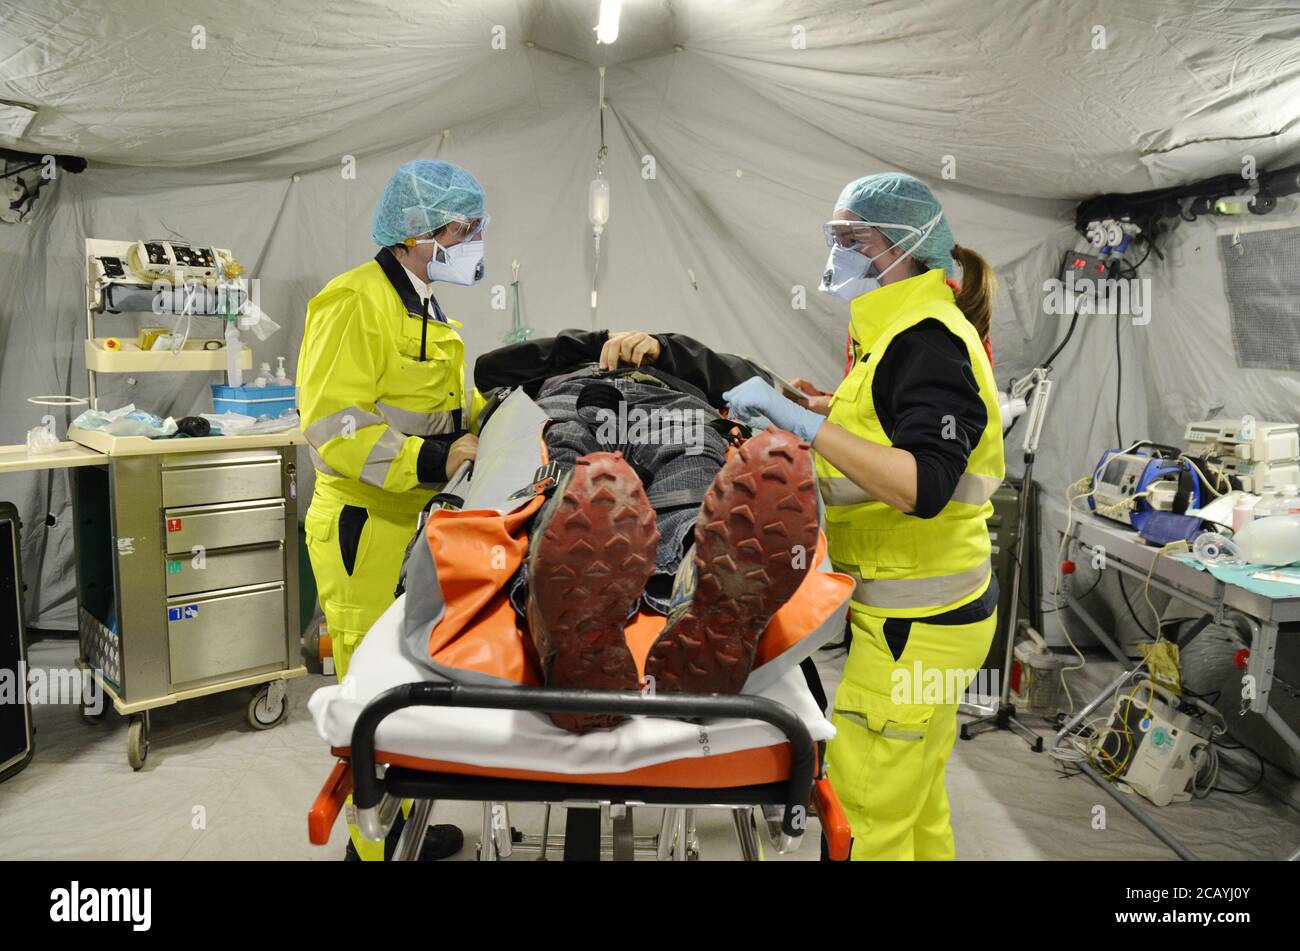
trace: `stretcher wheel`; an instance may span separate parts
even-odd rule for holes
[[[127,740],[128,750],[128,761],[134,771],[139,771],[144,765],[148,754],[149,744],[145,728],[145,724],[143,718],[133,718],[129,724]]]
[[[253,729],[264,730],[272,728],[285,718],[288,708],[284,681],[276,681],[256,689],[251,696],[247,709],[247,721]]]

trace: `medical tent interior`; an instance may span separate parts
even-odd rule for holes
[[[961,733],[937,778],[960,860],[1295,860],[1300,846],[1300,566],[1295,424],[1300,420],[1300,9],[1282,2],[951,0],[286,0],[260,4],[187,0],[0,0],[0,514],[9,536],[5,713],[18,749],[0,783],[0,857],[15,859],[344,859],[351,821],[385,839],[398,799],[416,800],[415,819],[461,829],[455,860],[557,858],[598,821],[600,857],[819,860],[845,850],[828,832],[836,816],[854,855],[877,834],[854,786],[878,781],[833,767],[846,730],[881,730],[836,700],[836,683],[867,635],[826,637],[805,656],[826,693],[812,704],[818,795],[801,837],[782,821],[782,801],[708,805],[639,791],[636,808],[609,795],[478,793],[385,794],[378,807],[357,779],[356,808],[328,798],[330,770],[347,761],[318,706],[338,686],[302,528],[321,469],[309,439],[263,437],[215,487],[243,486],[269,464],[278,514],[280,665],[176,688],[181,666],[214,662],[238,624],[204,628],[205,647],[186,654],[176,640],[207,595],[169,596],[182,565],[168,534],[212,508],[228,528],[253,504],[199,493],[200,453],[164,447],[142,456],[85,414],[132,406],[157,422],[216,414],[213,386],[232,385],[229,360],[243,360],[242,383],[296,382],[303,426],[309,303],[330,281],[376,257],[372,215],[399,167],[418,159],[461,166],[482,185],[483,280],[430,285],[464,343],[466,375],[486,353],[568,332],[632,331],[681,336],[765,370],[780,400],[803,380],[838,401],[854,358],[849,315],[889,283],[852,303],[821,291],[840,193],[861,177],[897,172],[924,183],[958,245],[981,254],[995,274],[988,365],[1001,418],[1005,480],[985,510],[1006,629],[981,670],[993,685],[956,706]],[[234,350],[217,315],[114,312],[104,259],[142,267],[149,249],[220,249],[268,322],[244,323]],[[132,665],[131,623],[172,638],[160,693],[93,671],[107,635]],[[595,746],[580,772],[609,774],[647,716],[575,738],[528,710],[494,719]],[[140,459],[159,460],[163,492],[133,540],[124,525]],[[190,372],[160,372],[141,330],[152,326],[190,359]],[[697,762],[723,720],[659,720],[687,732]],[[822,493],[816,505],[833,553],[838,507]],[[121,623],[86,609],[109,586]],[[825,577],[870,588],[826,562]],[[781,731],[756,724],[761,746]],[[858,615],[847,592],[838,618]]]

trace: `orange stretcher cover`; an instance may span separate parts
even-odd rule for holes
[[[473,672],[478,682],[490,680],[523,685],[540,685],[543,679],[535,649],[507,595],[506,584],[527,556],[529,521],[545,501],[538,495],[513,512],[436,510],[426,522],[423,539],[429,550],[443,598],[443,614],[427,628],[427,651],[434,665],[443,670]],[[854,582],[846,575],[826,570],[826,539],[819,533],[817,551],[808,555],[811,569],[791,599],[777,611],[760,639],[751,679],[766,665],[781,660],[781,674],[839,632]],[[643,609],[630,623],[625,633],[639,673],[643,674],[646,657],[666,618]]]

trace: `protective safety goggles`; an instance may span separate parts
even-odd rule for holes
[[[837,246],[850,249],[861,248],[871,236],[872,231],[887,228],[905,232],[917,238],[912,246],[913,249],[925,240],[943,216],[941,211],[920,229],[897,223],[848,220],[830,220],[822,226],[828,249]],[[896,247],[906,240],[906,235],[889,246]]]
[[[452,220],[461,226],[456,237],[463,242],[469,242],[480,238],[490,222],[490,216],[484,214],[481,218],[464,220],[457,218]]]
[[[490,221],[490,215],[484,214],[481,218],[469,219],[454,216],[448,224],[456,224],[460,226],[451,236],[456,239],[456,243],[467,243],[481,238]],[[419,239],[412,237],[405,239],[404,243],[409,247],[430,242],[439,243],[433,239]]]

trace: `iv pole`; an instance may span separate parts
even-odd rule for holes
[[[1010,700],[1012,667],[1014,660],[1015,635],[1019,609],[1020,581],[1027,536],[1025,528],[1032,488],[1032,472],[1052,385],[1047,368],[1036,368],[1026,377],[1013,383],[1009,394],[1012,404],[1034,390],[1023,443],[1024,471],[1018,505],[1018,530],[1004,653],[998,704],[990,714],[963,724],[960,730],[961,739],[969,740],[982,733],[995,730],[1017,732],[1029,745],[1033,752],[1043,751],[1043,738],[1017,718],[1015,705]]]
[[[609,217],[609,186],[603,175],[604,163],[608,151],[605,140],[605,67],[601,66],[599,72],[598,115],[599,119],[600,143],[596,156],[597,162],[596,177],[589,186],[589,220],[592,226],[594,243],[594,260],[591,289],[591,329],[596,331],[598,300],[597,283],[599,271],[601,236]]]

